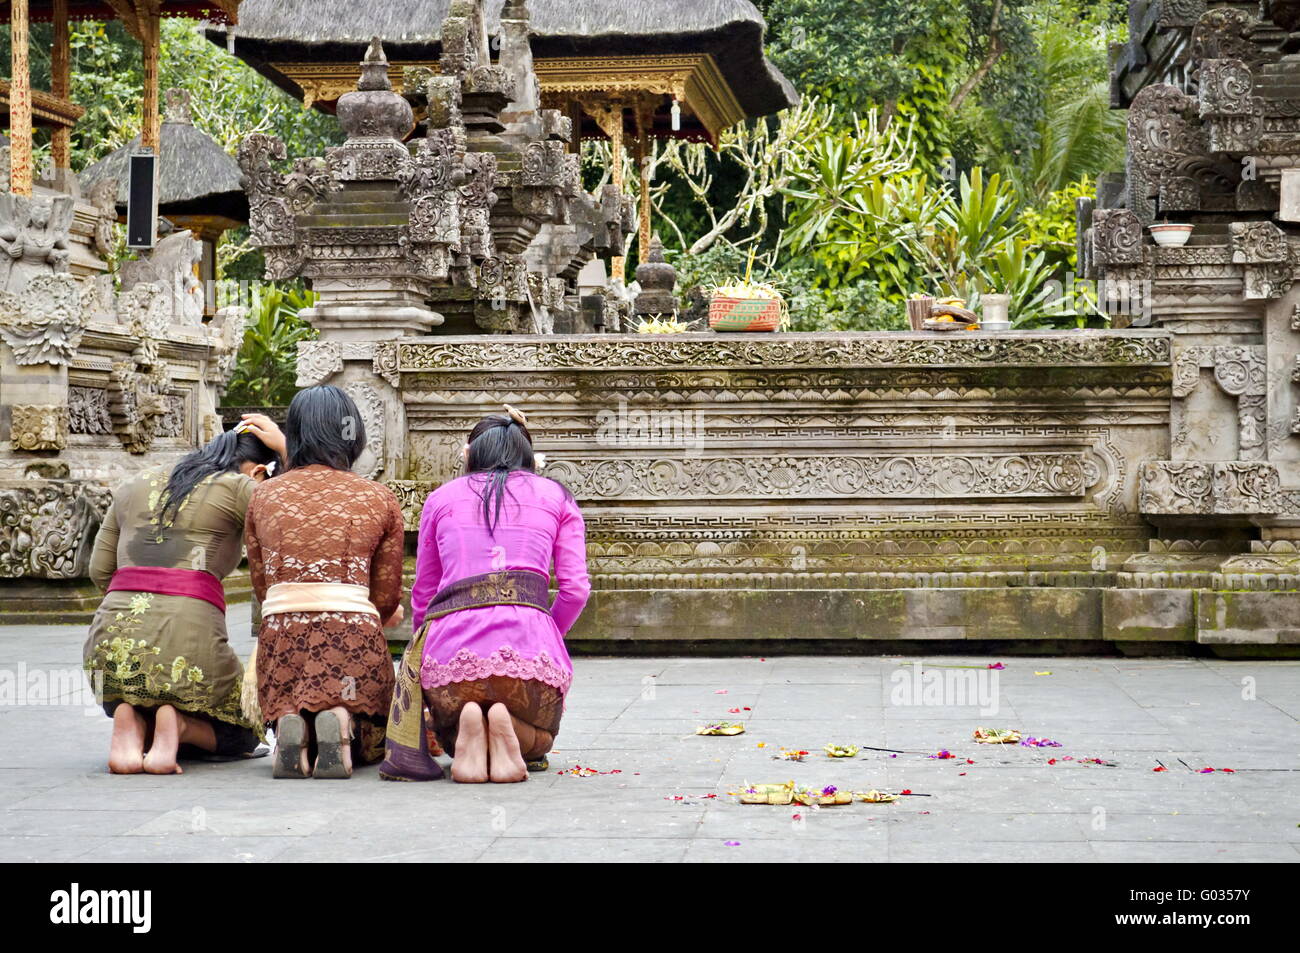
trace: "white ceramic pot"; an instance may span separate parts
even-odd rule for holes
[[[1185,245],[1189,239],[1194,226],[1190,224],[1176,224],[1164,223],[1150,225],[1148,228],[1153,238],[1158,245],[1168,247],[1176,247]]]
[[[1010,295],[1004,294],[983,294],[981,298],[982,314],[981,329],[987,331],[1002,331],[1010,329],[1009,314]]]

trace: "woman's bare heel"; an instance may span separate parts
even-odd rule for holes
[[[311,776],[308,767],[308,735],[306,721],[299,715],[294,714],[281,717],[276,723],[273,777],[302,779]]]
[[[347,719],[349,731],[343,727],[344,720],[334,711],[325,711],[317,714],[315,721],[318,752],[312,776],[318,779],[346,779],[351,777],[353,769],[351,754],[351,718]]]

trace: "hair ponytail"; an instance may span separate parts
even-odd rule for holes
[[[521,412],[513,411],[508,415],[492,415],[483,419],[474,427],[469,436],[466,469],[467,475],[480,475],[484,477],[479,493],[482,501],[484,522],[492,534],[499,521],[507,490],[509,475],[516,471],[535,472],[535,458],[531,437]]]
[[[246,461],[261,465],[280,464],[280,457],[252,433],[238,433],[232,430],[221,434],[205,446],[186,455],[173,467],[166,485],[159,497],[157,517],[163,524],[174,521],[185,501],[199,484],[213,475],[235,471]]]

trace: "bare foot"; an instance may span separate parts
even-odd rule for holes
[[[502,704],[498,703],[491,707],[488,714],[488,748],[491,781],[495,783],[512,783],[527,780],[527,768],[521,754],[519,742],[509,710]]]
[[[158,708],[155,717],[153,741],[143,763],[144,771],[151,774],[166,775],[184,773],[177,762],[177,752],[181,741],[182,717],[172,705],[165,705]]]
[[[470,702],[463,707],[460,718],[452,768],[452,780],[461,783],[485,783],[488,779],[487,736],[482,709],[478,704]]]
[[[144,769],[144,745],[147,725],[143,716],[130,705],[123,703],[116,707],[113,718],[113,730],[110,748],[109,765],[110,772],[116,774],[130,774],[141,773]]]

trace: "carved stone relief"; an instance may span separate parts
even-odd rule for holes
[[[355,402],[362,417],[366,435],[365,450],[353,468],[355,472],[370,479],[375,479],[383,472],[385,465],[386,411],[384,398],[373,384],[354,382],[344,386],[344,390]]]
[[[68,413],[65,407],[54,405],[12,405],[11,410],[11,445],[14,450],[31,451],[61,450],[66,447],[68,430]]]
[[[56,579],[75,578],[84,574],[89,543],[107,505],[107,490],[101,486],[70,481],[58,482],[25,481],[18,484],[0,484],[0,578],[30,577]]]

